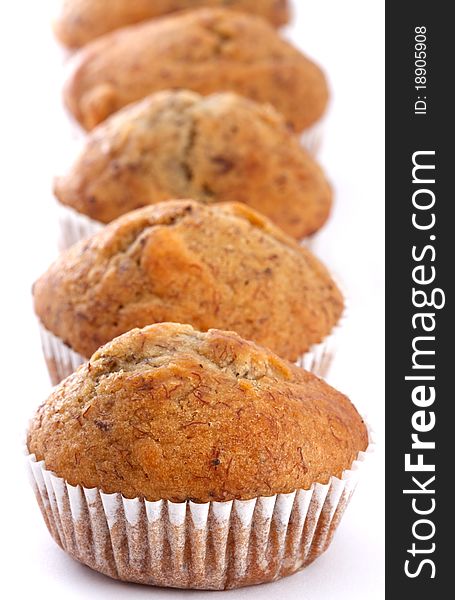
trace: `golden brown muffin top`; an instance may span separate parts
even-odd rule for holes
[[[284,25],[289,19],[289,8],[287,0],[228,0],[168,0],[62,0],[59,12],[54,22],[54,29],[57,36],[62,43],[71,47],[79,47],[102,35],[115,29],[176,11],[204,6],[223,6],[228,4],[231,9],[241,10],[262,16],[276,26]]]
[[[185,88],[205,95],[221,91],[233,91],[260,102],[269,102],[277,108],[297,131],[307,128],[319,119],[325,111],[328,99],[328,90],[324,74],[319,67],[277,34],[276,30],[260,17],[227,9],[203,8],[137,24],[105,35],[84,47],[74,57],[64,92],[65,104],[84,128],[91,129],[121,108],[159,90]]]
[[[291,361],[327,336],[337,322],[343,309],[342,296],[325,268],[310,251],[300,246],[261,215],[241,204],[229,203],[203,205],[193,201],[181,200],[160,203],[128,214],[113,222],[87,241],[82,241],[62,254],[34,286],[35,310],[43,325],[79,354],[89,357],[98,347],[130,329],[164,321],[188,323],[202,330],[214,328],[234,330],[244,337],[265,345]]]
[[[266,215],[289,234],[299,239],[318,230],[328,217],[332,201],[332,191],[319,165],[300,145],[297,137],[289,130],[282,116],[269,105],[262,105],[230,92],[206,96],[187,91],[163,91],[152,95],[140,102],[128,106],[110,117],[88,135],[80,156],[66,175],[56,179],[54,189],[59,201],[94,219],[106,223],[131,210],[171,198],[188,197],[208,203],[223,201],[243,202]]]
[[[89,361],[62,383],[38,410],[28,432],[28,449],[51,470],[72,484],[99,488],[108,493],[120,492],[127,497],[143,497],[150,501],[165,499],[176,501],[194,500],[200,502],[250,498],[310,488],[314,482],[327,483],[331,476],[340,476],[367,446],[368,436],[364,423],[349,399],[315,376],[280,359],[269,351],[244,340],[234,333],[214,330],[202,334],[189,326],[175,324],[157,324],[141,330],[134,330],[114,340],[96,352]]]

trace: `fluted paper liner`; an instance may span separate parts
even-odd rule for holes
[[[106,225],[101,222],[93,219],[83,214],[78,212],[72,208],[58,203],[57,205],[59,228],[60,230],[58,244],[60,250],[62,251],[67,249],[79,241],[90,237],[100,231]]]
[[[318,155],[321,147],[324,135],[325,126],[325,122],[326,118],[322,117],[321,119],[303,131],[300,136],[300,142],[303,147],[314,157]]]
[[[90,360],[75,352],[58,337],[53,334],[40,323],[39,324],[42,348],[52,384],[56,385],[65,378],[71,374],[82,364]],[[340,320],[329,335],[320,343],[312,345],[308,352],[299,357],[295,363],[296,365],[321,377],[326,377],[328,373],[337,348],[337,340],[339,333],[346,319],[347,311],[346,308]]]
[[[169,587],[219,590],[272,581],[304,568],[326,550],[355,488],[361,466],[372,449],[371,436],[367,452],[360,452],[351,469],[344,471],[342,478],[332,477],[327,485],[316,483],[308,490],[301,489],[288,494],[280,494],[243,501],[197,503],[190,501],[179,503],[163,500],[150,502],[141,498],[127,499],[119,493],[107,494],[98,489],[72,485],[45,468],[44,461],[38,462],[33,454],[27,457],[33,488],[46,524],[53,538],[69,555],[97,571],[116,579],[144,584]]]

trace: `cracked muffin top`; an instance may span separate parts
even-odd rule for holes
[[[141,0],[61,0],[60,9],[54,21],[54,30],[59,40],[64,44],[70,47],[77,48],[110,31],[145,20],[155,18],[176,11],[205,6],[224,6],[228,4],[230,8],[259,15],[271,22],[275,26],[281,26],[289,21],[289,5],[288,0]]]
[[[265,345],[285,358],[293,360],[326,337],[337,322],[343,309],[342,296],[325,268],[310,251],[300,246],[261,215],[241,204],[223,203],[208,206],[192,201],[181,200],[164,202],[127,214],[112,223],[88,240],[82,241],[63,253],[34,286],[35,309],[42,325],[87,359],[98,347],[130,329],[166,321],[190,324],[201,330],[216,328],[233,330],[246,338]]]
[[[160,90],[183,88],[205,95],[222,91],[232,91],[260,102],[268,102],[284,115],[286,121],[298,131],[308,128],[323,115],[328,99],[328,89],[324,74],[320,68],[289,43],[280,37],[272,26],[260,17],[226,9],[204,8],[137,24],[105,35],[84,47],[74,56],[64,92],[65,101],[69,110],[84,128],[89,130],[123,107]]]
[[[120,492],[126,497],[143,497],[150,501],[165,499],[176,501],[194,500],[199,502],[244,499],[310,488],[314,482],[327,483],[331,476],[341,477],[343,470],[350,468],[358,453],[366,449],[368,438],[366,427],[349,399],[315,376],[296,367],[233,333],[216,330],[201,333],[186,325],[165,323],[131,331],[98,350],[87,363],[62,383],[39,409],[30,426],[27,441],[29,451],[45,462],[47,468],[74,485],[99,488],[108,493]]]
[[[106,223],[131,210],[171,198],[189,197],[207,203],[226,201],[243,202],[266,215],[289,234],[298,239],[315,232],[323,225],[329,214],[332,202],[332,192],[322,170],[312,157],[300,146],[298,138],[289,130],[280,114],[269,105],[262,105],[232,93],[222,93],[203,97],[190,91],[164,91],[153,95],[116,113],[89,134],[79,157],[67,174],[55,180],[54,191],[60,202],[93,219]]]

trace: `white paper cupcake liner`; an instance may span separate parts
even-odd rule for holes
[[[75,352],[60,339],[39,324],[42,349],[51,381],[53,385],[57,385],[61,381],[71,374],[82,364],[88,360]]]
[[[62,251],[67,249],[79,241],[90,237],[100,231],[105,225],[101,222],[93,219],[57,202],[58,219],[59,227],[59,236],[58,245],[60,250]]]
[[[302,132],[300,136],[300,140],[301,144],[313,157],[317,156],[321,148],[323,141],[325,126],[325,119],[324,117],[318,121],[314,124]]]
[[[317,234],[318,232],[314,233],[316,234],[311,234],[311,235],[305,238],[300,239],[299,242],[300,245],[313,252],[316,244],[317,238]]]
[[[320,377],[327,378],[333,361],[338,349],[338,344],[340,332],[345,325],[349,312],[349,304],[344,295],[345,308],[338,322],[327,337],[320,343],[312,345],[308,352],[299,357],[295,364],[300,367],[315,374]]]
[[[41,342],[44,356],[52,384],[56,385],[76,370],[82,364],[90,359],[75,352],[62,340],[56,336],[39,323]],[[312,345],[310,350],[301,356],[295,361],[296,365],[321,377],[327,377],[338,346],[338,337],[347,317],[347,309],[346,306],[342,316],[329,335],[320,343]]]
[[[365,452],[360,452],[350,469],[343,472],[342,478],[332,477],[327,485],[316,483],[310,489],[241,501],[197,503],[191,501],[176,503],[166,500],[150,502],[141,498],[127,499],[119,493],[107,494],[99,489],[72,485],[45,468],[44,461],[37,462],[34,454],[27,457],[33,488],[46,524],[54,540],[72,557],[97,571],[116,579],[144,584],[169,587],[219,590],[272,581],[304,568],[326,550],[356,486],[360,470],[367,456],[374,450],[370,432],[370,444]]]

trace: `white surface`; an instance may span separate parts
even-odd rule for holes
[[[333,96],[321,158],[336,188],[336,206],[333,218],[318,240],[317,252],[341,278],[349,294],[351,313],[329,381],[349,395],[377,431],[379,447],[367,468],[329,551],[304,572],[270,585],[219,593],[187,592],[140,587],[112,581],[72,561],[52,541],[44,525],[27,480],[21,452],[26,424],[36,406],[46,397],[49,384],[40,351],[38,331],[32,313],[31,284],[54,256],[56,233],[50,188],[53,175],[73,152],[67,126],[60,111],[60,51],[52,41],[44,2],[29,1],[3,3],[0,12],[1,74],[0,148],[2,171],[1,252],[2,260],[1,297],[2,431],[2,542],[0,546],[3,590],[15,590],[6,597],[24,597],[28,593],[39,599],[84,599],[149,598],[222,597],[234,600],[251,600],[273,598],[324,600],[383,599],[384,536],[383,469],[384,363],[383,303],[384,179],[384,63],[383,2],[325,0],[296,2],[296,23],[287,33],[307,52],[324,65],[330,78]]]

